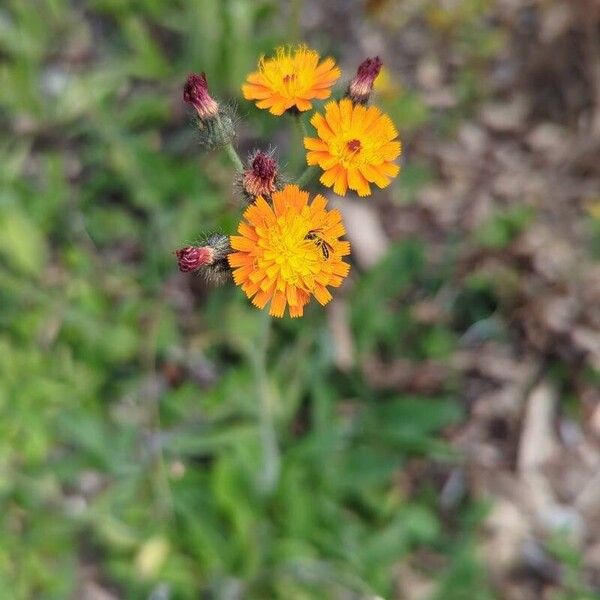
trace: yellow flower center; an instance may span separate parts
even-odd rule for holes
[[[350,243],[339,239],[346,232],[338,210],[326,211],[327,199],[318,194],[309,205],[309,193],[294,185],[287,185],[280,191],[274,192],[270,204],[261,195],[244,211],[244,220],[238,227],[238,235],[231,236],[230,241],[233,251],[227,257],[235,281],[258,308],[262,309],[271,301],[270,314],[277,317],[282,317],[288,305],[290,317],[301,317],[312,295],[323,306],[333,299],[328,287],[339,287],[348,273],[350,266],[341,259],[350,253]]]
[[[296,73],[289,73],[284,75],[282,79],[282,84],[281,91],[282,95],[289,97],[294,97],[299,88],[299,84],[298,77]]]
[[[263,257],[258,262],[259,268],[269,271],[269,262],[274,261],[279,268],[279,272],[283,280],[287,283],[311,292],[314,286],[314,280],[315,266],[318,261],[323,260],[322,254],[318,247],[311,239],[306,239],[311,227],[309,221],[300,214],[291,219],[280,217],[277,222],[277,227],[271,227],[266,232],[266,242]]]
[[[360,140],[354,138],[348,140],[345,136],[341,136],[333,142],[331,149],[332,153],[340,163],[346,168],[364,163],[366,158],[365,153],[366,148],[363,145]]]
[[[294,98],[298,93],[305,92],[314,81],[315,71],[319,57],[316,52],[303,48],[299,49],[293,55],[289,49],[279,48],[274,58],[261,60],[258,67],[265,79],[271,87],[284,97]]]

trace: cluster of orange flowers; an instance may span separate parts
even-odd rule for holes
[[[213,236],[203,247],[189,246],[176,251],[181,271],[202,271],[216,279],[231,271],[234,280],[257,307],[263,309],[270,301],[270,315],[281,318],[288,306],[290,317],[300,317],[312,296],[323,306],[333,298],[328,288],[340,286],[351,267],[342,259],[350,254],[350,243],[339,239],[346,233],[338,209],[327,210],[327,199],[317,194],[311,201],[309,193],[294,185],[282,183],[277,162],[271,153],[256,151],[240,169],[238,183],[248,203],[236,236]],[[396,129],[390,118],[377,107],[368,105],[374,82],[381,68],[382,62],[377,57],[363,61],[341,100],[329,100],[322,113],[315,112],[310,120],[315,130],[315,137],[304,137],[307,165],[321,168],[320,182],[339,195],[345,195],[349,189],[364,197],[372,193],[371,183],[384,189],[399,172],[400,168],[394,161],[400,156],[401,146]],[[292,49],[278,48],[274,57],[260,59],[257,71],[249,74],[242,88],[244,97],[277,117],[288,112],[301,120],[301,113],[312,109],[314,100],[326,100],[342,73],[332,58],[321,59],[317,52],[303,45]],[[189,76],[184,89],[184,100],[194,107],[198,116],[198,125],[207,147],[223,145],[235,156],[231,141],[234,135],[231,118],[209,94],[206,78],[204,74]]]

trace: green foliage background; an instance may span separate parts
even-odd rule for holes
[[[270,141],[277,134],[292,167],[303,159],[278,122],[239,99],[239,85],[260,53],[298,36],[298,4],[243,0],[36,0],[7,0],[0,9],[0,215],[0,598],[10,600],[79,598],[89,580],[122,598],[310,599],[391,597],[399,563],[420,549],[443,557],[442,566],[427,575],[435,580],[433,599],[493,599],[476,552],[476,531],[486,508],[465,500],[451,516],[442,514],[432,481],[408,493],[396,481],[406,462],[419,456],[446,467],[460,460],[444,442],[440,431],[463,417],[453,381],[439,397],[400,396],[372,389],[358,371],[343,375],[335,370],[323,310],[311,310],[304,320],[278,322],[268,334],[263,314],[253,309],[233,285],[209,291],[196,285],[194,307],[188,307],[187,279],[175,272],[173,249],[210,231],[232,232],[239,216],[231,201],[231,169],[219,153],[201,157],[179,90],[188,71],[206,70],[215,95],[238,103],[245,137]],[[398,242],[378,267],[358,280],[350,299],[352,328],[361,357],[376,350],[392,357],[446,359],[457,345],[455,327],[415,323],[403,298],[409,288],[434,295],[450,274],[429,269],[419,240]],[[490,314],[491,283],[476,282],[461,295],[460,322],[465,327]],[[407,94],[387,101],[405,135],[433,117],[415,95]],[[516,214],[502,215],[481,232],[481,245],[502,246],[526,217]],[[412,164],[393,193],[409,199],[432,175],[426,166]],[[464,66],[462,111],[478,99],[476,61]],[[486,6],[481,2],[462,17],[468,25]],[[476,45],[482,52],[496,40],[491,33]],[[319,50],[336,53],[336,47],[323,37]]]

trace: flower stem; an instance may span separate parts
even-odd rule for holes
[[[300,134],[300,145],[303,146],[303,141],[304,137],[308,137],[309,133],[305,122],[302,117],[301,113],[297,113],[295,116],[295,120]],[[309,166],[304,171],[299,177],[296,182],[299,187],[301,187],[311,181],[315,173],[314,168]]]
[[[263,311],[260,338],[257,345],[250,354],[255,378],[256,387],[259,403],[260,433],[263,455],[263,465],[259,481],[261,489],[267,494],[273,491],[278,481],[280,468],[280,457],[273,416],[274,398],[269,384],[266,363],[272,319],[267,311]]]
[[[224,147],[225,152],[233,165],[239,172],[243,171],[244,167],[242,161],[239,156],[232,143],[227,143]]]
[[[302,117],[301,113],[296,114],[296,119],[299,125],[300,129],[302,133],[302,137],[309,137],[309,133],[305,122]]]
[[[295,183],[300,187],[302,187],[307,184],[311,182],[311,181],[315,175],[316,171],[315,167],[309,165],[304,171],[298,178]]]

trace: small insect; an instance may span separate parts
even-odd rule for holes
[[[316,246],[321,249],[324,259],[328,259],[330,255],[333,251],[333,247],[320,235],[320,230],[310,230],[306,235],[304,239],[314,241]]]

